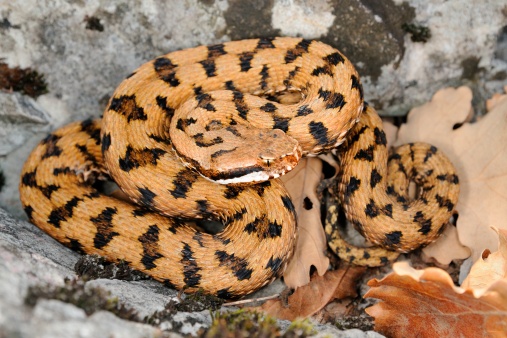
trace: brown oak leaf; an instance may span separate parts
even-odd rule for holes
[[[282,300],[269,300],[257,309],[279,319],[294,320],[298,318],[306,318],[321,310],[327,304],[335,299],[341,299],[347,297],[355,297],[357,294],[357,280],[361,277],[366,268],[360,267],[346,266],[338,270],[328,271],[322,276],[315,274],[312,277],[310,283],[297,289],[293,294],[288,297],[287,304]]]
[[[393,272],[381,280],[372,279],[367,284],[372,288],[365,294],[365,298],[376,298],[382,301],[366,309],[367,313],[375,318],[375,330],[389,337],[507,337],[507,280],[503,279],[495,282],[489,288],[480,298],[475,297],[471,289],[465,289],[454,286],[451,278],[445,271],[438,268],[429,268],[419,271],[410,267],[406,262],[393,264]]]
[[[492,254],[489,250],[485,250],[482,255],[474,264],[465,280],[462,282],[461,287],[469,289],[473,289],[475,296],[481,296],[496,280],[505,279],[507,282],[507,230],[493,228],[498,235],[498,250]]]
[[[303,158],[295,169],[281,177],[284,184],[290,195],[296,210],[298,226],[298,237],[294,254],[284,273],[284,281],[287,286],[291,288],[296,288],[310,283],[310,269],[313,264],[319,275],[323,275],[327,271],[329,264],[329,260],[326,255],[326,238],[321,221],[320,210],[320,202],[316,192],[317,187],[322,179],[322,161],[318,158]]]

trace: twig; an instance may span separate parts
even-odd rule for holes
[[[264,301],[277,298],[281,295],[277,294],[274,294],[274,295],[258,298],[250,299],[246,299],[232,302],[224,303],[223,306],[231,306],[238,305],[255,302],[260,301]]]

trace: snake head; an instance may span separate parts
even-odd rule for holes
[[[262,182],[273,178],[277,178],[293,169],[297,164],[302,156],[302,150],[297,140],[278,129],[263,129],[253,128],[249,125],[239,124],[230,126],[209,130],[192,137],[178,139],[173,137],[173,144],[177,153],[182,161],[196,170],[204,177],[217,183],[224,184],[249,183]],[[174,134],[184,136],[175,129]]]
[[[224,184],[245,183],[252,182],[252,183],[265,181],[273,178],[277,178],[294,169],[302,156],[302,152],[301,148],[296,140],[278,129],[271,130],[256,130],[250,133],[242,130],[243,137],[247,138],[247,142],[243,142],[234,146],[234,154],[225,152],[219,162],[217,158],[216,167],[221,173],[220,178],[214,181],[218,183]]]
[[[301,147],[295,139],[287,135],[282,130],[276,129],[265,132],[263,131],[259,132],[259,137],[258,152],[259,164],[270,177],[271,178],[276,178],[292,170],[297,164],[302,155]]]
[[[192,167],[204,177],[217,183],[226,184],[263,182],[270,179],[279,177],[293,169],[297,164],[302,156],[302,148],[297,140],[280,129],[275,128],[276,124],[272,113],[264,111],[260,108],[265,101],[258,98],[241,96],[244,105],[249,107],[247,116],[242,116],[237,107],[238,103],[233,100],[238,100],[236,92],[226,91],[215,91],[209,94],[198,95],[193,99],[186,101],[175,111],[171,121],[169,131],[175,152],[185,165]],[[271,104],[266,109],[273,109]]]

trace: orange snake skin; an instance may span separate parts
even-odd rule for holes
[[[409,202],[404,199],[406,181],[398,177],[406,161],[430,163],[439,154],[434,147],[413,145],[407,151],[409,159],[395,157],[393,184],[386,173],[387,150],[381,126],[369,126],[379,116],[370,108],[363,114],[363,94],[358,74],[350,62],[336,49],[317,41],[286,37],[244,40],[172,52],[146,63],[126,78],[114,92],[102,119],[71,123],[49,134],[33,151],[23,167],[20,186],[21,201],[30,221],[63,244],[80,252],[100,255],[111,261],[122,260],[169,286],[191,292],[199,288],[223,298],[234,298],[253,292],[282,274],[293,251],[297,233],[295,209],[285,189],[277,177],[293,169],[301,157],[329,151],[346,142],[350,147],[342,156],[343,171],[340,185],[346,212],[367,238],[390,249],[405,251],[434,240],[449,217],[457,198],[457,177],[448,161],[442,169],[414,171],[416,179],[420,176],[434,177],[439,185],[425,184],[422,202]],[[111,177],[130,198],[130,203],[102,194],[97,188],[98,179]],[[210,235],[194,225],[196,220],[212,219],[226,225],[222,232]],[[300,102],[288,105],[277,102],[271,98],[279,92],[298,92],[301,96]],[[354,134],[346,135],[359,119]]]

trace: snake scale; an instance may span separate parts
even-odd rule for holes
[[[437,169],[421,169],[432,181],[424,186],[423,203],[403,201],[405,181],[398,177],[410,161],[430,162],[443,156],[434,147],[413,145],[405,151],[409,155],[396,157],[392,184],[385,171],[387,151],[380,121],[371,107],[364,111],[363,94],[358,74],[347,58],[334,48],[318,41],[284,37],[245,40],[175,51],[146,63],[126,78],[114,92],[101,120],[74,122],[51,133],[33,150],[22,170],[20,186],[21,201],[30,221],[63,244],[80,252],[100,255],[111,261],[122,260],[169,286],[191,292],[200,288],[224,298],[233,298],[252,292],[281,275],[293,251],[297,233],[295,209],[287,192],[277,177],[292,169],[302,156],[312,156],[335,148],[346,141],[349,150],[344,154],[341,189],[350,219],[370,239],[389,248],[405,251],[432,241],[449,217],[457,196],[457,177],[449,161]],[[131,203],[100,193],[96,183],[104,177],[111,177],[131,199]],[[211,218],[226,225],[222,232],[210,235],[195,226],[195,221]],[[302,100],[293,104],[282,104],[271,98],[279,92],[297,92]],[[413,169],[417,179],[423,174]]]

